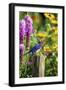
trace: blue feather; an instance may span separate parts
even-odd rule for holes
[[[35,52],[41,48],[41,44],[36,44],[30,51],[26,53],[27,55],[28,53],[32,54],[37,53]],[[25,54],[24,54],[24,55],[25,55]]]

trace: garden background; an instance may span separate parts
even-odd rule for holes
[[[20,21],[24,19],[26,17],[24,16],[28,16],[32,19],[33,23],[32,25],[33,27],[33,32],[31,33],[30,40],[26,42],[26,37],[25,39],[26,35],[24,38],[24,43],[23,41],[25,48],[25,49],[24,53],[28,52],[36,45],[40,42],[43,42],[44,43],[40,50],[37,52],[31,55],[32,54],[28,53],[25,55],[24,54],[22,58],[21,56],[20,59],[21,61],[24,57],[24,63],[22,63],[24,64],[20,63],[20,68],[19,72],[20,70],[19,76],[20,74],[20,78],[25,77],[23,78],[30,77],[40,77],[53,76],[57,76],[58,74],[58,58],[57,60],[58,56],[58,15],[55,13],[43,12],[45,13],[33,12],[20,12],[19,15],[19,19]],[[28,50],[26,46],[29,42],[30,43],[30,47]]]

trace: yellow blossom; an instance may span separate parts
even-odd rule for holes
[[[45,17],[49,18],[49,13],[44,13],[44,15]]]
[[[37,35],[38,37],[43,38],[47,36],[47,33],[45,33],[39,32]]]
[[[47,52],[51,52],[51,49],[48,47],[44,47],[44,51]]]
[[[44,13],[44,16],[50,19],[55,19],[55,18],[54,14],[48,13]]]
[[[51,19],[55,19],[55,16],[52,14],[50,14],[50,17]]]
[[[58,21],[56,19],[52,19],[51,22],[53,24],[58,24]]]
[[[52,49],[57,49],[58,47],[58,45],[56,44],[52,46]]]
[[[53,26],[52,29],[53,32],[58,33],[58,27]]]
[[[44,13],[44,16],[50,20],[52,24],[58,24],[58,20],[57,22],[55,15],[50,13]]]

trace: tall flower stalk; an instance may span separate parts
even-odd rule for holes
[[[20,51],[21,63],[25,62],[24,61],[24,56],[25,48],[24,44],[21,44],[19,45]]]
[[[26,46],[28,50],[30,47],[30,41],[33,28],[33,24],[32,26],[33,22],[30,16],[25,16],[26,28],[25,30],[26,34]]]
[[[19,23],[19,32],[20,40],[19,38],[20,42],[20,46],[19,44],[20,52],[21,63],[23,63],[24,59],[24,53],[25,49],[24,42],[25,30],[25,20],[21,20]]]

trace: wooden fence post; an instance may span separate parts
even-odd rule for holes
[[[38,77],[39,75],[38,76],[39,70],[39,57],[35,55],[33,55],[32,58],[32,64],[33,62],[32,67],[32,76],[34,77]]]
[[[39,67],[39,77],[44,77],[45,73],[45,56],[43,55],[40,56]]]

